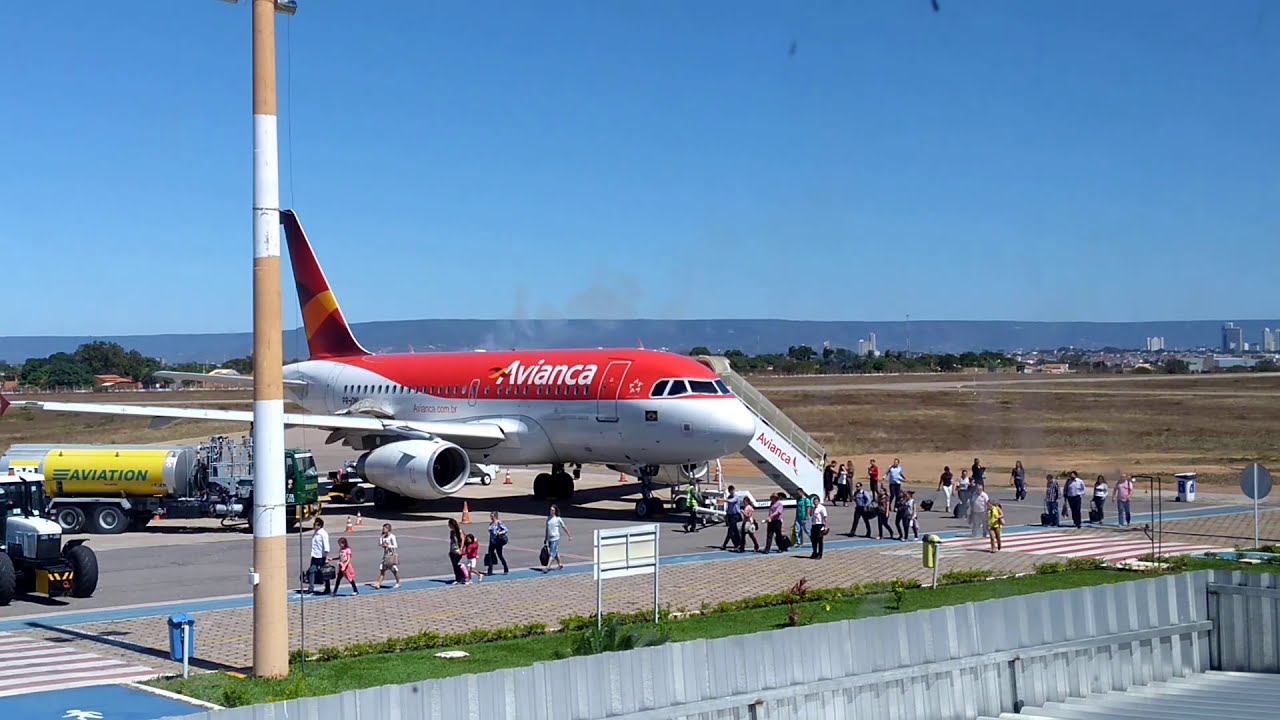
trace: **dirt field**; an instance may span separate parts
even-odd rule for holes
[[[1248,375],[1185,377],[1078,377],[982,375],[857,377],[750,378],[762,391],[827,447],[833,458],[853,461],[861,477],[872,456],[884,467],[900,456],[909,476],[934,478],[945,464],[957,471],[980,456],[993,480],[1003,482],[1015,460],[1022,459],[1031,478],[1075,468],[1084,474],[1149,473],[1199,472],[1201,483],[1235,482],[1241,468],[1254,460],[1280,469],[1280,375]],[[0,420],[0,450],[13,443],[50,442],[155,443],[248,432],[245,424],[183,421],[152,431],[147,419],[67,413],[53,413],[12,408]],[[190,405],[249,410],[252,396],[248,391],[188,391],[176,393],[83,394],[29,399]],[[740,459],[725,463],[730,474],[753,472],[750,462]]]
[[[826,447],[833,458],[853,461],[861,476],[870,458],[878,459],[882,468],[899,456],[909,475],[934,478],[946,464],[956,472],[981,457],[991,478],[1004,483],[1015,460],[1022,459],[1030,478],[1075,468],[1087,475],[1127,472],[1170,475],[1185,471],[1198,471],[1202,483],[1235,482],[1242,467],[1253,461],[1280,466],[1280,378],[1273,375],[1104,377],[1055,378],[983,374],[963,376],[856,378],[752,378],[753,383]]]
[[[177,440],[202,439],[218,434],[239,435],[248,432],[249,425],[237,423],[224,423],[183,420],[157,430],[149,430],[151,419],[81,413],[50,412],[13,407],[0,417],[0,450],[19,443],[107,443],[116,444],[173,442]],[[252,393],[248,391],[186,391],[167,393],[85,393],[61,395],[11,396],[10,401],[31,400],[67,402],[99,402],[141,404],[159,404],[246,410],[252,408]]]

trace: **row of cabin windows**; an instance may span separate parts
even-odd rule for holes
[[[669,379],[658,380],[651,392],[650,397],[654,398],[683,396],[688,394],[701,395],[731,395],[732,393],[725,383],[721,380]]]
[[[345,385],[343,391],[346,395],[393,394],[397,395],[414,394],[427,394],[437,396],[466,396],[470,391],[470,386],[440,385],[419,386],[415,387],[395,385]],[[533,386],[502,386],[485,386],[482,395],[487,396],[508,396],[587,397],[592,394],[592,386],[576,385]]]
[[[675,397],[686,395],[732,395],[731,391],[722,380],[664,379],[655,383],[650,398]],[[483,396],[514,396],[519,395],[549,397],[587,397],[592,395],[592,387],[587,385],[518,386],[485,386]],[[447,385],[434,385],[413,387],[396,385],[345,385],[343,394],[426,394],[438,396],[464,396],[469,393],[469,386]]]

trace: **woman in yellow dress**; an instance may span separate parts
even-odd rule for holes
[[[990,544],[991,552],[993,553],[1002,549],[1001,531],[1004,523],[1004,515],[1001,504],[997,502],[992,502],[989,507],[988,512],[988,520],[990,532]]]

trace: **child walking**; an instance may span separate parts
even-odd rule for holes
[[[353,554],[346,537],[341,537],[338,541],[340,552],[333,595],[338,595],[342,580],[345,578],[351,586],[354,594],[358,595],[359,591],[355,581],[355,571],[353,563]]]
[[[464,542],[464,550],[463,554],[467,579],[467,584],[471,583],[473,579],[477,582],[483,581],[483,575],[477,570],[477,566],[479,554],[479,544],[474,534],[466,534]]]
[[[990,546],[992,554],[1002,549],[1001,529],[1004,523],[1004,514],[1000,502],[991,502],[988,511],[990,538]]]

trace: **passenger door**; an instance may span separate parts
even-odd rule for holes
[[[600,380],[597,409],[597,420],[603,422],[618,422],[619,418],[618,412],[619,398],[625,377],[630,367],[631,361],[611,361]]]
[[[470,384],[468,392],[468,404],[471,408],[476,406],[480,385],[480,379],[473,379]]]

